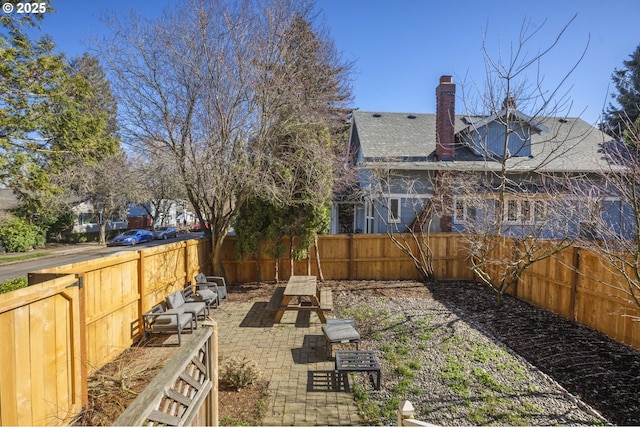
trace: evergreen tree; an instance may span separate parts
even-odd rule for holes
[[[629,59],[623,62],[624,68],[615,70],[612,76],[613,83],[617,92],[612,94],[612,98],[615,99],[617,105],[610,103],[604,117],[607,131],[621,139],[629,124],[635,123],[640,116],[640,44],[631,55]]]
[[[63,200],[59,199],[61,189],[54,184],[53,176],[68,167],[79,162],[92,162],[116,152],[119,144],[115,131],[115,104],[104,75],[96,59],[86,55],[68,64],[64,55],[55,53],[53,41],[47,35],[32,41],[24,30],[37,24],[36,18],[0,19],[0,125],[0,182],[12,189],[21,203],[15,213],[46,231],[52,227],[56,228],[56,233],[70,224],[72,218]]]

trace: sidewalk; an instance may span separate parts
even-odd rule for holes
[[[219,326],[219,352],[223,360],[232,357],[246,357],[257,362],[265,380],[269,381],[269,399],[262,425],[357,425],[361,424],[352,394],[333,390],[331,382],[335,362],[327,357],[324,337],[321,330],[321,324],[314,312],[286,312],[280,324],[273,324],[273,314],[267,311],[265,302],[236,303],[232,301],[225,301],[212,314]]]
[[[61,244],[44,248],[31,250],[26,252],[12,252],[0,253],[0,258],[7,259],[6,261],[0,261],[0,266],[8,265],[21,262],[25,262],[75,253],[84,252],[90,250],[105,248],[104,246],[94,242],[90,243],[66,244]],[[30,258],[21,259],[26,256]],[[37,254],[42,254],[41,256],[37,256]]]

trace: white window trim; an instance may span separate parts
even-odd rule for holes
[[[538,199],[511,197],[505,198],[502,209],[503,221],[504,225],[538,225],[544,223],[545,221],[547,206],[546,200],[542,199]],[[511,202],[516,202],[516,219],[514,220],[509,219],[509,206]],[[523,202],[529,202],[530,204],[528,218],[522,218],[523,208]],[[536,206],[542,203],[542,214],[543,218],[539,219],[536,219]]]
[[[375,218],[374,214],[375,210],[372,200],[365,200],[365,216],[364,233],[369,234],[374,233],[374,229],[375,225],[374,224]]]
[[[402,207],[401,198],[397,197],[389,197],[387,204],[387,217],[389,223],[400,223],[401,219]],[[397,212],[394,212],[392,208],[392,201],[397,201]]]
[[[463,224],[467,219],[467,212],[468,204],[466,199],[462,198],[454,197],[453,220],[454,224]],[[462,203],[462,219],[458,215],[458,203]]]
[[[452,220],[454,224],[463,225],[466,223],[474,223],[477,221],[479,209],[478,210],[476,206],[477,200],[472,198],[462,197],[458,197],[454,196],[452,208]],[[459,210],[458,205],[460,202],[462,205],[462,218],[458,214]]]

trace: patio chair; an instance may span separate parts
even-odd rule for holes
[[[183,295],[186,302],[204,302],[207,307],[207,315],[209,315],[211,311],[210,309],[212,305],[217,308],[218,304],[218,296],[214,290],[210,289],[204,289],[193,291],[192,286],[188,286],[182,290]]]
[[[169,309],[179,310],[185,312],[192,314],[194,321],[196,330],[197,328],[197,322],[198,316],[202,316],[204,318],[207,314],[207,306],[205,302],[197,301],[186,302],[184,295],[181,291],[176,291],[166,297],[166,304]]]
[[[179,310],[165,310],[162,304],[157,304],[150,310],[143,314],[143,325],[145,338],[154,333],[172,334],[177,333],[178,337],[178,346],[181,346],[181,336],[184,330],[188,328],[189,332],[193,332],[193,317],[192,313],[186,312]]]
[[[227,291],[226,282],[224,277],[218,276],[207,276],[203,273],[199,273],[199,274],[195,276],[196,284],[196,288],[199,290],[208,288],[216,292],[218,296],[218,306],[221,299],[227,299]]]

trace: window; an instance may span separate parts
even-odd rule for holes
[[[505,206],[503,213],[503,217],[508,224],[515,224],[532,225],[538,223],[543,222],[545,218],[546,208],[546,202],[543,200],[515,199],[506,199]]]
[[[507,216],[506,214],[507,221],[512,222],[517,222],[518,220],[518,208],[519,204],[517,200],[508,200],[506,205],[507,209]]]
[[[536,200],[534,203],[534,221],[536,222],[540,222],[544,221],[546,214],[545,215],[546,207],[545,202],[541,200]]]
[[[466,221],[475,221],[476,217],[476,210],[469,200],[467,200],[460,198],[456,198],[454,201],[454,216],[453,221],[458,224],[462,223]]]
[[[374,232],[373,228],[374,224],[374,210],[373,201],[366,201],[365,204],[365,234],[369,234]]]
[[[400,209],[401,205],[400,203],[400,199],[396,198],[390,198],[388,205],[388,223],[396,223],[400,222]]]

